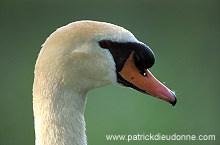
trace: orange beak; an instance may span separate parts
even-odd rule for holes
[[[177,101],[177,100],[174,93],[164,85],[155,78],[148,69],[145,69],[145,71],[144,75],[141,75],[134,63],[134,53],[132,53],[127,60],[124,65],[121,71],[117,73],[122,76],[121,77],[130,83],[135,87],[133,88],[138,88],[138,90],[144,93],[158,98],[170,103],[171,103],[174,107]]]

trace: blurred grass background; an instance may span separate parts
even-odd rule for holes
[[[178,102],[175,108],[168,104],[160,100],[140,93],[134,90],[111,85],[105,87],[90,91],[88,95],[87,107],[85,114],[87,125],[88,145],[143,145],[147,144],[156,145],[192,145],[216,145],[220,144],[220,128],[219,124],[220,120],[220,83],[220,47],[220,0],[187,0],[183,1],[177,0],[137,0],[105,1],[97,0],[85,1],[81,0],[63,1],[55,1],[0,0],[0,104],[0,145],[34,145],[34,131],[32,107],[32,89],[34,65],[42,44],[49,35],[59,27],[67,24],[73,21],[86,19],[102,21],[108,22],[122,26],[129,30],[141,41],[149,45],[156,55],[156,64],[150,71],[161,81],[177,93]],[[111,134],[139,134],[157,133],[166,134],[212,134],[216,135],[216,141],[132,141],[128,143],[124,141],[107,141],[104,135]]]

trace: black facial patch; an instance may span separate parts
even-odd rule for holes
[[[119,73],[122,69],[129,56],[130,56],[133,51],[134,53],[134,63],[138,70],[141,75],[146,76],[145,68],[146,69],[152,67],[155,61],[154,55],[151,49],[147,46],[142,43],[130,42],[123,43],[115,42],[107,40],[103,40],[98,42],[101,48],[108,49],[112,55],[116,65],[116,67],[117,81],[125,86],[133,88],[143,93],[147,94],[147,92],[137,87],[123,78]]]
[[[101,40],[103,41],[99,41],[100,48],[101,47],[105,49],[108,49],[112,55],[114,60],[116,64],[116,71],[119,72],[121,71],[126,61],[131,54],[133,51],[134,53],[134,61],[136,66],[141,74],[142,74],[143,70],[152,67],[155,61],[154,55],[152,51],[149,47],[142,43],[130,42],[123,43],[110,41],[111,40]]]
[[[100,47],[105,48],[103,49],[108,49],[112,55],[114,60],[116,64],[116,71],[119,72],[121,71],[124,65],[124,64],[134,49],[133,45],[131,44],[133,43],[122,43],[114,42],[106,40],[103,40],[99,42]]]

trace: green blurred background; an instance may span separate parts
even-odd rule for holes
[[[175,108],[167,103],[149,96],[140,93],[134,90],[111,85],[91,91],[89,92],[85,116],[87,124],[88,145],[143,145],[147,144],[156,145],[216,145],[220,144],[220,115],[219,111],[220,107],[220,54],[220,0],[214,0],[139,0],[103,1],[99,0],[83,1],[78,1],[74,0],[70,1],[54,1],[0,0],[0,113],[0,145],[34,145],[34,131],[32,105],[32,89],[34,65],[42,44],[49,35],[58,28],[73,21],[88,19],[108,22],[122,26],[129,30],[141,41],[149,45],[156,55],[156,63],[151,71],[160,81],[164,82],[170,88],[176,91],[178,102]],[[107,141],[104,135],[111,134],[138,134],[138,133],[185,134],[205,135],[213,134],[217,137],[215,141],[132,141],[128,143],[125,141]]]

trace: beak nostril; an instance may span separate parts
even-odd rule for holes
[[[145,70],[144,69],[140,69],[138,68],[139,73],[143,76],[146,77],[147,77],[147,74]]]

